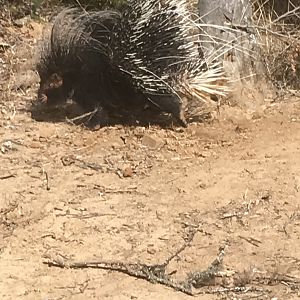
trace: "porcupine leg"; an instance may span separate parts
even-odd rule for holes
[[[92,123],[96,123],[100,121],[104,123],[110,122],[110,119],[122,115],[127,109],[127,116],[130,109],[131,95],[128,91],[126,84],[122,78],[120,79],[115,73],[111,74],[111,69],[107,66],[103,60],[100,64],[98,60],[98,65],[94,64],[92,70],[91,64],[87,65],[82,68],[82,72],[80,76],[81,79],[74,89],[73,100],[84,109],[85,112],[91,111],[97,108],[101,108],[102,113],[96,115],[91,119]]]
[[[107,103],[109,102],[108,88],[103,81],[103,74],[100,72],[93,72],[92,73],[90,69],[89,72],[84,71],[81,75],[81,80],[78,81],[74,89],[72,99],[83,109],[85,113],[91,112],[97,110],[95,114],[93,114],[91,118],[88,122],[88,125],[93,127],[97,125],[109,124],[111,120],[110,119],[107,113],[109,111]]]
[[[55,88],[43,89],[45,88],[40,88],[38,92],[38,100],[47,105],[56,105],[65,102],[65,99],[63,90],[62,86]]]
[[[72,99],[86,112],[91,111],[101,106],[101,104],[99,100],[99,93],[97,90],[93,89],[89,89],[89,87],[83,83],[75,87]]]

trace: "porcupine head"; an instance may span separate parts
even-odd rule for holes
[[[187,125],[184,115],[182,99],[177,95],[171,94],[167,94],[165,95],[161,95],[152,100],[149,98],[147,99],[151,102],[158,108],[161,110],[172,114],[176,119],[181,126],[186,127]]]
[[[36,53],[36,68],[40,78],[40,84],[38,92],[38,99],[44,103],[49,104],[58,104],[66,101],[71,89],[71,77],[67,75],[66,71],[68,71],[70,64],[68,61],[68,48],[69,46],[67,38],[69,33],[68,32],[68,23],[70,18],[67,13],[73,10],[65,10],[60,13],[50,25],[45,28]]]
[[[61,71],[59,67],[56,66],[56,58],[51,51],[53,50],[48,46],[50,40],[45,40],[41,42],[41,49],[39,49],[36,68],[40,78],[40,82],[38,92],[38,100],[45,104],[49,105],[53,105],[66,102],[67,99],[71,91],[71,84],[70,86],[71,79],[68,80],[68,76]]]
[[[46,76],[45,79],[41,77],[39,90],[38,91],[38,100],[42,102],[43,103],[50,104],[54,104],[61,103],[66,101],[66,96],[64,92],[63,85],[63,81],[62,76],[57,73],[53,73],[47,78]]]

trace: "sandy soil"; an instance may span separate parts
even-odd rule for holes
[[[18,50],[4,49],[1,53],[3,75],[0,120],[0,299],[190,299],[188,295],[163,286],[117,272],[98,269],[63,269],[43,264],[50,258],[79,261],[116,261],[126,263],[156,264],[162,263],[182,246],[191,231],[195,234],[189,246],[169,263],[167,270],[174,280],[183,280],[189,272],[206,270],[218,255],[220,246],[226,246],[222,271],[204,287],[195,289],[197,299],[294,299],[300,296],[300,209],[300,102],[297,98],[266,105],[259,113],[250,114],[236,108],[223,107],[217,120],[202,124],[192,124],[186,129],[162,129],[158,127],[135,127],[113,126],[94,131],[60,122],[38,122],[31,118],[29,107],[35,96],[36,82],[29,80],[27,61],[22,61],[25,52],[33,49],[35,31],[41,30],[37,24],[32,23],[22,31],[23,37],[18,37]]]

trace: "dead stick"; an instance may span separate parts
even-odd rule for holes
[[[172,288],[176,290],[192,296],[193,294],[191,290],[187,288],[182,284],[174,282],[168,278],[163,274],[158,275],[163,275],[162,277],[156,276],[155,273],[156,267],[160,267],[159,265],[157,266],[156,265],[152,266],[141,264],[126,264],[119,262],[66,262],[59,260],[52,259],[42,263],[52,266],[63,268],[71,268],[75,269],[90,268],[102,269],[116,271],[138,278],[143,279],[149,282],[154,283],[158,283]]]
[[[4,175],[0,177],[0,180],[3,180],[8,179],[13,177],[17,177],[16,176],[15,174],[7,174],[9,175]]]
[[[50,190],[49,179],[48,173],[45,171],[46,183],[46,190],[49,191]]]

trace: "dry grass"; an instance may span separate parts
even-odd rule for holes
[[[300,6],[295,6],[292,1],[289,0],[286,8],[281,11],[276,7],[272,1],[265,1],[255,0],[253,5],[254,9],[253,18],[257,35],[261,44],[262,44],[263,57],[267,71],[267,74],[276,87],[282,90],[294,90],[300,88],[300,19]]]

